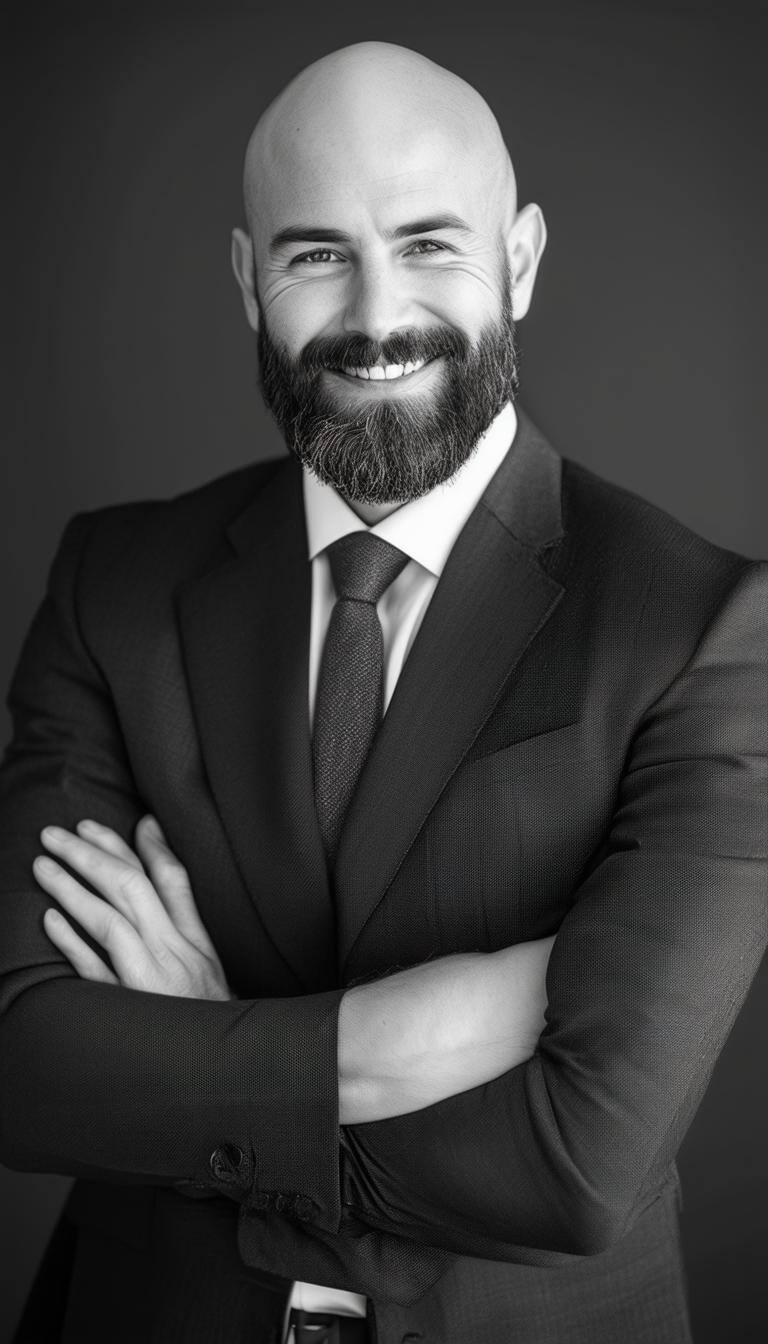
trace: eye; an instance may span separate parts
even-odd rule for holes
[[[409,246],[405,255],[427,255],[448,250],[445,245],[432,239],[419,239]]]
[[[317,248],[310,252],[298,255],[291,260],[291,265],[303,264],[312,265],[323,265],[336,262],[343,260],[338,255],[329,249],[325,248]]]

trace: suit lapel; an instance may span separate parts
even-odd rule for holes
[[[303,986],[311,990],[332,984],[336,960],[334,919],[327,881],[325,859],[314,807],[307,698],[310,580],[299,467],[286,458],[227,532],[232,546],[222,564],[185,588],[180,596],[180,622],[192,699],[210,784],[244,882],[273,941]]]
[[[515,442],[455,544],[404,668],[353,799],[340,842],[335,877],[342,965],[392,880],[433,806],[490,714],[518,661],[559,602],[563,589],[542,568],[537,553],[560,538],[560,459],[522,413]]]

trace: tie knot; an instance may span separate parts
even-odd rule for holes
[[[337,597],[357,601],[376,604],[389,586],[399,574],[408,562],[409,558],[405,553],[377,536],[367,532],[355,532],[341,538],[328,547],[327,551]]]

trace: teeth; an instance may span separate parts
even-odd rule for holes
[[[427,361],[422,359],[414,362],[408,362],[404,364],[376,365],[369,368],[360,368],[344,367],[343,372],[347,376],[371,380],[391,380],[405,376],[421,369]]]

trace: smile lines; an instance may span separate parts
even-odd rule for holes
[[[403,377],[419,370],[426,364],[426,360],[422,359],[414,362],[407,362],[403,364],[377,365],[366,368],[361,368],[344,367],[341,371],[345,376],[368,380],[391,380]]]

